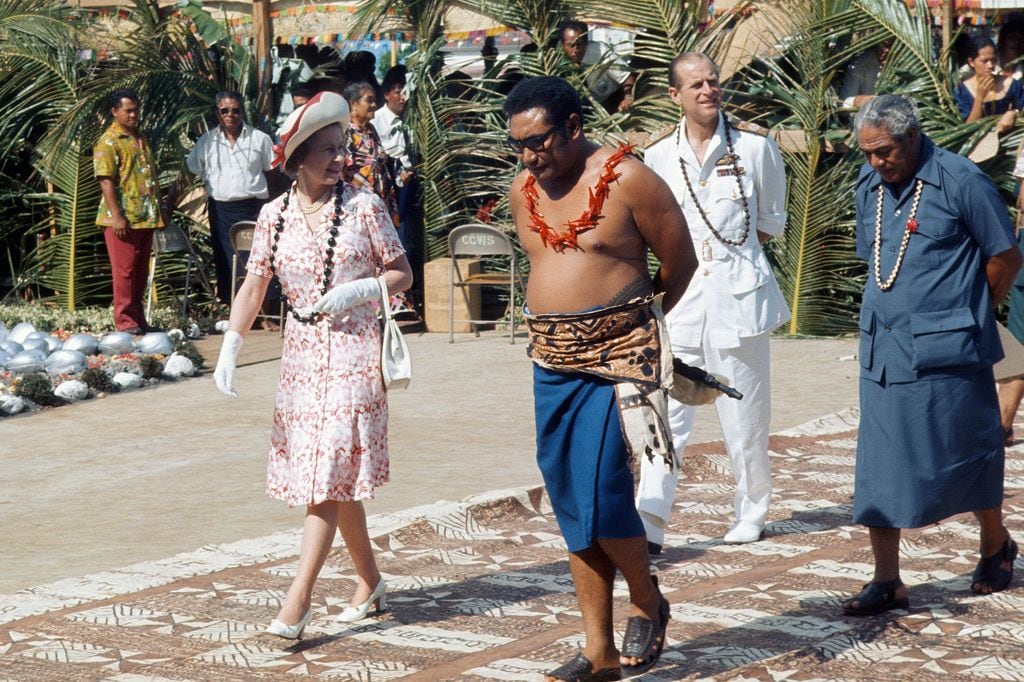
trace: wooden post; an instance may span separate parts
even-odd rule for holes
[[[270,60],[273,31],[272,21],[270,15],[270,0],[253,0],[253,37],[258,77],[258,106],[261,112],[268,117],[272,117],[270,90],[273,70]]]
[[[711,2],[708,0],[697,0],[697,23],[701,26],[705,26],[711,22]]]
[[[955,0],[943,0],[941,9],[942,27],[942,49],[948,56],[952,54],[951,43],[953,30],[954,4]],[[924,7],[923,11],[927,11],[927,6],[923,3]]]

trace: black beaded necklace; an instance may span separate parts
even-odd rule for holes
[[[334,192],[334,212],[324,257],[324,268],[321,289],[321,296],[326,295],[331,285],[332,280],[334,249],[342,218],[341,193],[335,187]],[[269,260],[269,268],[272,275],[276,275],[275,255],[278,249],[278,243],[285,226],[284,216],[288,208],[290,195],[295,189],[295,184],[284,196],[275,229]],[[325,314],[319,312],[313,312],[308,315],[300,315],[294,309],[290,309],[290,313],[296,321],[309,324],[318,320]]]
[[[686,186],[700,216],[713,235],[721,242],[729,245],[740,246],[746,242],[750,229],[750,212],[747,198],[744,193],[741,177],[741,170],[738,165],[738,156],[735,152],[730,131],[730,125],[727,119],[723,119],[723,127],[726,141],[727,151],[739,189],[740,197],[743,208],[744,220],[744,229],[741,236],[736,240],[731,240],[724,237],[715,229],[698,200],[689,178],[682,156],[679,157],[679,164],[682,171]],[[684,124],[680,123],[677,132],[677,148],[682,146],[682,132]]]

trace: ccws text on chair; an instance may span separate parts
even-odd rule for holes
[[[516,284],[522,286],[512,234],[485,224],[467,224],[453,229],[448,238],[449,252],[451,256],[449,301],[449,342],[454,342],[454,326],[456,322],[470,323],[476,335],[479,336],[478,325],[508,323],[510,342],[514,344],[516,317]],[[469,287],[498,287],[507,290],[508,304],[504,315],[496,319],[455,319],[455,290],[459,289],[468,310],[473,310],[469,305]],[[460,259],[485,257],[490,256],[508,256],[508,271],[488,271],[476,273],[464,272],[459,263]]]

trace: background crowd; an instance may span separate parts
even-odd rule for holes
[[[667,62],[682,49],[699,48],[722,64],[725,107],[739,120],[754,121],[773,131],[787,168],[788,233],[765,248],[793,318],[779,331],[790,334],[852,333],[865,271],[855,256],[850,198],[860,160],[850,134],[851,114],[871,89],[914,94],[927,132],[947,148],[973,155],[1010,200],[1018,192],[1012,171],[1021,128],[998,115],[961,116],[954,91],[972,88],[966,46],[974,33],[995,38],[1001,66],[1015,73],[1015,32],[998,28],[1014,24],[1009,14],[989,17],[995,25],[963,26],[954,46],[942,46],[933,16],[891,0],[860,0],[823,4],[755,3],[708,18],[684,8],[668,16],[654,16],[646,1],[631,3],[590,3],[584,16],[569,2],[513,3],[493,16],[531,38],[497,50],[481,39],[482,74],[471,77],[446,64],[442,1],[402,18],[418,42],[404,60],[403,114],[386,121],[388,106],[376,109],[377,132],[394,166],[396,193],[400,230],[421,286],[421,263],[446,254],[446,236],[455,225],[478,219],[509,225],[505,192],[518,162],[503,146],[502,97],[521,75],[561,74],[577,84],[587,115],[588,134],[600,141],[643,140],[674,120],[673,104],[665,97]],[[354,51],[339,55],[325,46],[295,51],[298,56],[314,55],[301,71],[308,79],[289,94],[281,83],[260,89],[250,52],[194,2],[175,13],[154,10],[155,3],[140,1],[116,58],[101,63],[81,61],[73,47],[84,42],[89,19],[65,9],[57,22],[50,2],[0,0],[0,53],[5,64],[2,94],[20,93],[0,114],[7,201],[0,204],[0,237],[7,252],[2,287],[7,301],[44,298],[67,308],[110,301],[110,265],[94,218],[100,195],[91,164],[91,148],[108,122],[108,95],[125,84],[139,92],[142,129],[153,145],[162,189],[189,175],[186,161],[199,136],[219,126],[214,108],[217,92],[239,91],[243,120],[270,135],[294,100],[324,89],[340,92],[353,82],[373,83],[378,106],[388,98],[382,87],[391,64]],[[204,205],[181,192],[173,222],[186,228],[209,268],[215,261]],[[168,300],[181,293],[184,258],[170,253],[159,263],[158,290]],[[631,53],[597,34],[592,28],[612,24],[636,29]],[[32,15],[46,30],[21,33],[13,18]],[[379,25],[382,3],[368,3],[363,26]],[[564,22],[576,16],[591,30],[585,35]],[[394,151],[397,142],[412,141],[412,155]],[[192,287],[195,311],[206,295]],[[269,197],[283,188],[270,177]],[[72,66],[70,77],[62,77],[62,63]]]

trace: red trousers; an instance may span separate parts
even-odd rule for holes
[[[114,316],[115,328],[120,331],[137,327],[144,331],[147,325],[145,319],[144,304],[154,229],[129,229],[123,239],[117,238],[112,228],[107,227],[103,231],[112,270]]]

